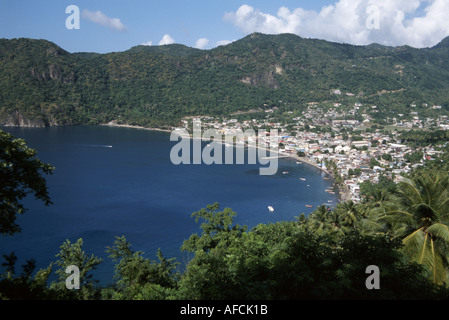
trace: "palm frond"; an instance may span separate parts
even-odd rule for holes
[[[426,233],[425,235],[424,242],[422,246],[422,249],[419,261],[420,264],[424,263],[423,262],[424,257],[426,252],[426,248],[427,244],[428,234]]]
[[[436,284],[443,284],[446,282],[447,274],[446,266],[445,265],[441,254],[438,250],[438,246],[435,246],[435,241],[431,238],[430,245],[430,250],[429,250],[431,254],[425,264],[426,265],[431,269],[433,278],[433,282]]]
[[[433,239],[431,239],[431,244],[432,260],[433,268],[432,266],[433,274],[433,279],[434,283],[435,283],[437,279],[436,274],[436,258],[434,244]]]
[[[410,198],[414,194],[419,200],[419,202],[422,202],[422,195],[420,191],[416,186],[414,182],[410,179],[403,179],[399,184],[399,192],[406,198]],[[409,194],[408,190],[412,191],[413,194]]]
[[[447,208],[446,205],[447,202],[449,202],[449,197],[447,198],[441,203],[440,204],[438,208],[439,209],[443,209],[443,210]],[[445,217],[445,215],[449,215],[449,209],[444,215]]]
[[[435,223],[427,229],[428,231],[429,232],[436,237],[441,239],[446,242],[449,242],[449,228],[447,225],[440,223]]]
[[[422,247],[422,245],[424,241],[424,234],[423,229],[425,228],[419,228],[402,240],[405,249],[411,256],[416,255],[416,254]]]
[[[397,209],[393,209],[395,210],[388,211],[383,214],[379,218],[384,221],[391,224],[399,223],[403,222],[404,223],[412,224],[413,222],[413,215],[409,212]]]

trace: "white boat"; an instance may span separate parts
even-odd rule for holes
[[[304,178],[300,178],[300,180],[306,181],[306,179]]]
[[[272,212],[274,211],[274,208],[272,206],[268,206],[269,211]]]

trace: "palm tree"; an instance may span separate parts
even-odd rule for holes
[[[371,206],[372,207],[381,207],[384,202],[388,201],[389,192],[385,189],[376,189],[372,194],[369,203]]]
[[[433,282],[439,284],[444,284],[447,280],[447,273],[449,246],[449,174],[435,171],[433,172],[423,172],[412,179],[405,179],[398,184],[398,189],[389,205],[391,205],[385,216],[387,222],[391,223],[392,227],[394,228],[393,233],[402,237],[405,251],[414,261],[426,266],[431,270]]]
[[[327,225],[327,220],[326,216],[328,211],[326,206],[325,205],[321,205],[318,207],[311,213],[309,221],[311,222],[311,227],[313,228],[314,232],[320,233],[324,231],[326,229]]]
[[[341,203],[337,206],[338,211],[340,211],[342,216],[342,221],[343,219],[344,223],[351,227],[355,227],[356,222],[361,218],[361,213],[358,206],[354,201],[350,200],[345,202]]]
[[[327,220],[330,226],[330,230],[338,237],[344,236],[347,231],[348,231],[346,227],[343,224],[342,218],[340,214],[335,210],[333,210],[329,212],[327,216]]]

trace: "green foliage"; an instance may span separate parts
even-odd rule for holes
[[[418,265],[407,263],[399,249],[401,241],[393,241],[384,236],[362,236],[356,231],[352,231],[340,238],[336,247],[330,234],[319,235],[301,230],[293,223],[279,223],[259,226],[249,232],[244,234],[229,246],[217,247],[209,252],[202,252],[191,261],[185,274],[181,280],[180,289],[182,296],[187,299],[249,300],[310,299],[436,299],[444,297],[443,293],[448,293],[427,280],[423,271]],[[380,267],[381,273],[382,289],[370,291],[365,286],[367,266],[375,264]]]
[[[229,208],[226,208],[222,211],[218,211],[219,207],[219,203],[214,203],[213,205],[209,205],[199,211],[192,214],[192,215],[197,223],[200,218],[206,220],[201,225],[202,232],[201,236],[195,234],[185,241],[181,249],[187,251],[195,252],[202,251],[206,252],[214,248],[219,245],[226,245],[230,243],[235,239],[241,236],[246,229],[246,226],[232,225],[236,213]]]
[[[25,39],[0,39],[0,123],[27,125],[40,125],[100,124],[115,120],[120,123],[165,127],[177,125],[182,117],[200,115],[230,115],[238,111],[259,110],[276,105],[283,110],[301,110],[306,103],[312,101],[321,102],[328,101],[343,102],[348,97],[332,95],[332,89],[353,93],[361,103],[377,105],[379,112],[373,115],[378,122],[397,113],[409,114],[409,104],[416,104],[421,116],[432,115],[433,111],[423,107],[423,103],[442,105],[441,113],[449,110],[448,65],[442,62],[447,60],[447,48],[439,46],[429,49],[415,49],[408,47],[355,46],[311,39],[304,39],[291,34],[269,35],[254,33],[238,41],[209,50],[199,50],[176,44],[152,47],[138,46],[127,51],[107,54],[68,53],[49,41]]]
[[[370,159],[370,167],[373,168],[375,166],[380,166],[380,165],[379,161],[375,160],[377,159],[373,157]]]
[[[403,239],[404,249],[411,259],[427,267],[432,274],[432,281],[439,284],[448,284],[449,280],[447,271],[449,266],[449,178],[448,172],[430,171],[428,172],[421,172],[410,179],[405,179],[398,184],[398,189],[391,198],[390,202],[385,205],[385,220],[391,223],[397,235]]]
[[[412,130],[408,131],[401,132],[401,140],[404,140],[408,144],[412,146],[417,146],[436,145],[439,143],[448,141],[449,137],[449,131],[440,130],[430,131],[421,131]]]
[[[388,195],[396,190],[396,183],[390,178],[382,174],[379,175],[379,180],[377,183],[373,183],[370,181],[365,181],[360,184],[360,194],[364,201],[373,204],[387,200]]]
[[[103,260],[93,255],[89,257],[83,250],[83,241],[80,237],[77,242],[72,244],[68,239],[60,246],[60,252],[55,256],[59,258],[54,264],[59,267],[56,271],[58,279],[50,284],[50,289],[54,290],[57,294],[61,294],[61,299],[79,299],[86,300],[96,298],[96,292],[94,287],[96,282],[93,278],[93,276],[90,272],[96,269],[96,268]],[[66,280],[68,276],[65,269],[71,265],[78,266],[80,273],[80,290],[66,290]]]
[[[17,300],[44,299],[49,297],[48,290],[45,286],[46,276],[44,282],[42,282],[43,271],[38,272],[33,279],[32,274],[36,266],[34,259],[27,260],[26,264],[22,266],[23,272],[19,275],[15,275],[15,264],[17,260],[17,255],[16,257],[13,251],[10,255],[3,255],[6,262],[1,265],[6,267],[6,273],[1,275],[0,276],[0,298]]]
[[[362,184],[361,190],[364,195],[364,201],[356,204],[350,202],[340,203],[331,213],[319,208],[312,213],[308,219],[300,219],[301,227],[308,231],[312,230],[317,234],[334,234],[335,243],[342,237],[346,237],[351,231],[355,230],[363,235],[384,235],[401,241],[403,245],[400,250],[409,261],[421,265],[429,280],[436,284],[446,286],[448,285],[449,233],[448,209],[449,189],[449,180],[447,172],[433,169],[434,170],[419,170],[411,174],[409,179],[404,179],[396,185],[390,180],[381,177],[380,183],[375,185],[368,183]]]
[[[417,152],[409,153],[411,154],[406,154],[404,157],[407,162],[415,163],[419,163],[422,159],[423,161],[424,154],[422,152],[418,151]]]
[[[108,247],[107,250],[111,259],[116,262],[115,271],[115,276],[117,280],[116,289],[111,292],[107,293],[111,299],[125,300],[132,299],[136,300],[147,299],[152,300],[169,299],[174,293],[177,286],[177,279],[178,275],[175,271],[176,264],[173,259],[167,259],[162,256],[162,252],[158,249],[157,256],[160,262],[154,262],[143,257],[143,252],[131,250],[131,245],[123,235],[122,237],[116,237],[113,247]]]
[[[194,255],[183,274],[175,273],[173,259],[166,259],[158,252],[159,263],[143,258],[143,252],[134,252],[125,237],[117,237],[113,246],[106,249],[116,265],[116,284],[106,288],[94,288],[92,279],[87,274],[101,261],[93,256],[89,258],[82,250],[82,239],[73,244],[67,241],[62,245],[58,261],[31,277],[33,262],[29,263],[20,278],[11,274],[15,259],[13,254],[6,258],[7,273],[0,282],[0,294],[6,299],[66,299],[167,300],[171,299],[204,300],[267,300],[326,299],[445,299],[449,294],[448,287],[432,283],[425,266],[409,259],[401,237],[393,237],[387,232],[379,232],[384,228],[374,212],[362,204],[342,203],[334,211],[322,206],[307,217],[302,216],[296,221],[261,224],[248,231],[233,225],[232,218],[236,214],[228,210],[220,211],[217,203],[197,212],[194,217],[205,217],[206,223],[202,224],[203,234],[187,240],[184,245],[194,251]],[[65,280],[64,267],[70,263],[81,265],[82,290],[69,291],[62,285]],[[379,266],[381,290],[368,290],[365,285],[367,277],[366,268],[371,265]],[[53,266],[59,267],[56,272],[61,277],[47,288],[46,283]]]
[[[5,235],[12,235],[20,231],[20,227],[15,222],[17,214],[23,214],[26,210],[20,202],[24,198],[29,194],[33,194],[36,199],[41,200],[47,205],[51,204],[44,176],[44,174],[51,174],[55,168],[40,161],[36,156],[37,152],[27,146],[23,139],[14,139],[12,135],[4,131],[0,130],[0,230],[0,234]]]
[[[398,238],[392,238],[386,233],[382,231],[385,227],[375,212],[365,205],[348,202],[338,205],[334,211],[322,206],[307,217],[299,217],[297,222],[285,222],[258,226],[251,230],[243,233],[230,242],[229,238],[223,237],[224,245],[217,243],[209,250],[203,250],[199,247],[181,280],[179,289],[181,296],[187,299],[374,299],[439,299],[447,297],[447,288],[432,284],[425,270],[419,265],[408,261],[402,249],[402,241]],[[374,264],[381,269],[382,290],[370,291],[365,288],[366,267]]]

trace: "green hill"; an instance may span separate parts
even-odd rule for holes
[[[210,50],[200,50],[177,44],[162,46],[138,46],[126,51],[106,54],[86,53],[69,53],[47,40],[17,39],[0,39],[0,124],[30,126],[93,124],[105,123],[113,120],[136,125],[167,127],[177,124],[182,117],[197,115],[229,115],[236,112],[267,108],[277,106],[286,110],[302,109],[310,102],[347,102],[348,100],[377,105],[379,119],[398,113],[410,114],[410,105],[414,103],[423,115],[433,115],[436,111],[428,107],[441,104],[440,114],[449,112],[449,38],[432,48],[417,49],[406,46],[388,47],[379,45],[357,46],[303,38],[291,34],[269,35],[255,33],[233,43]],[[341,95],[333,94],[336,89],[342,91]]]

